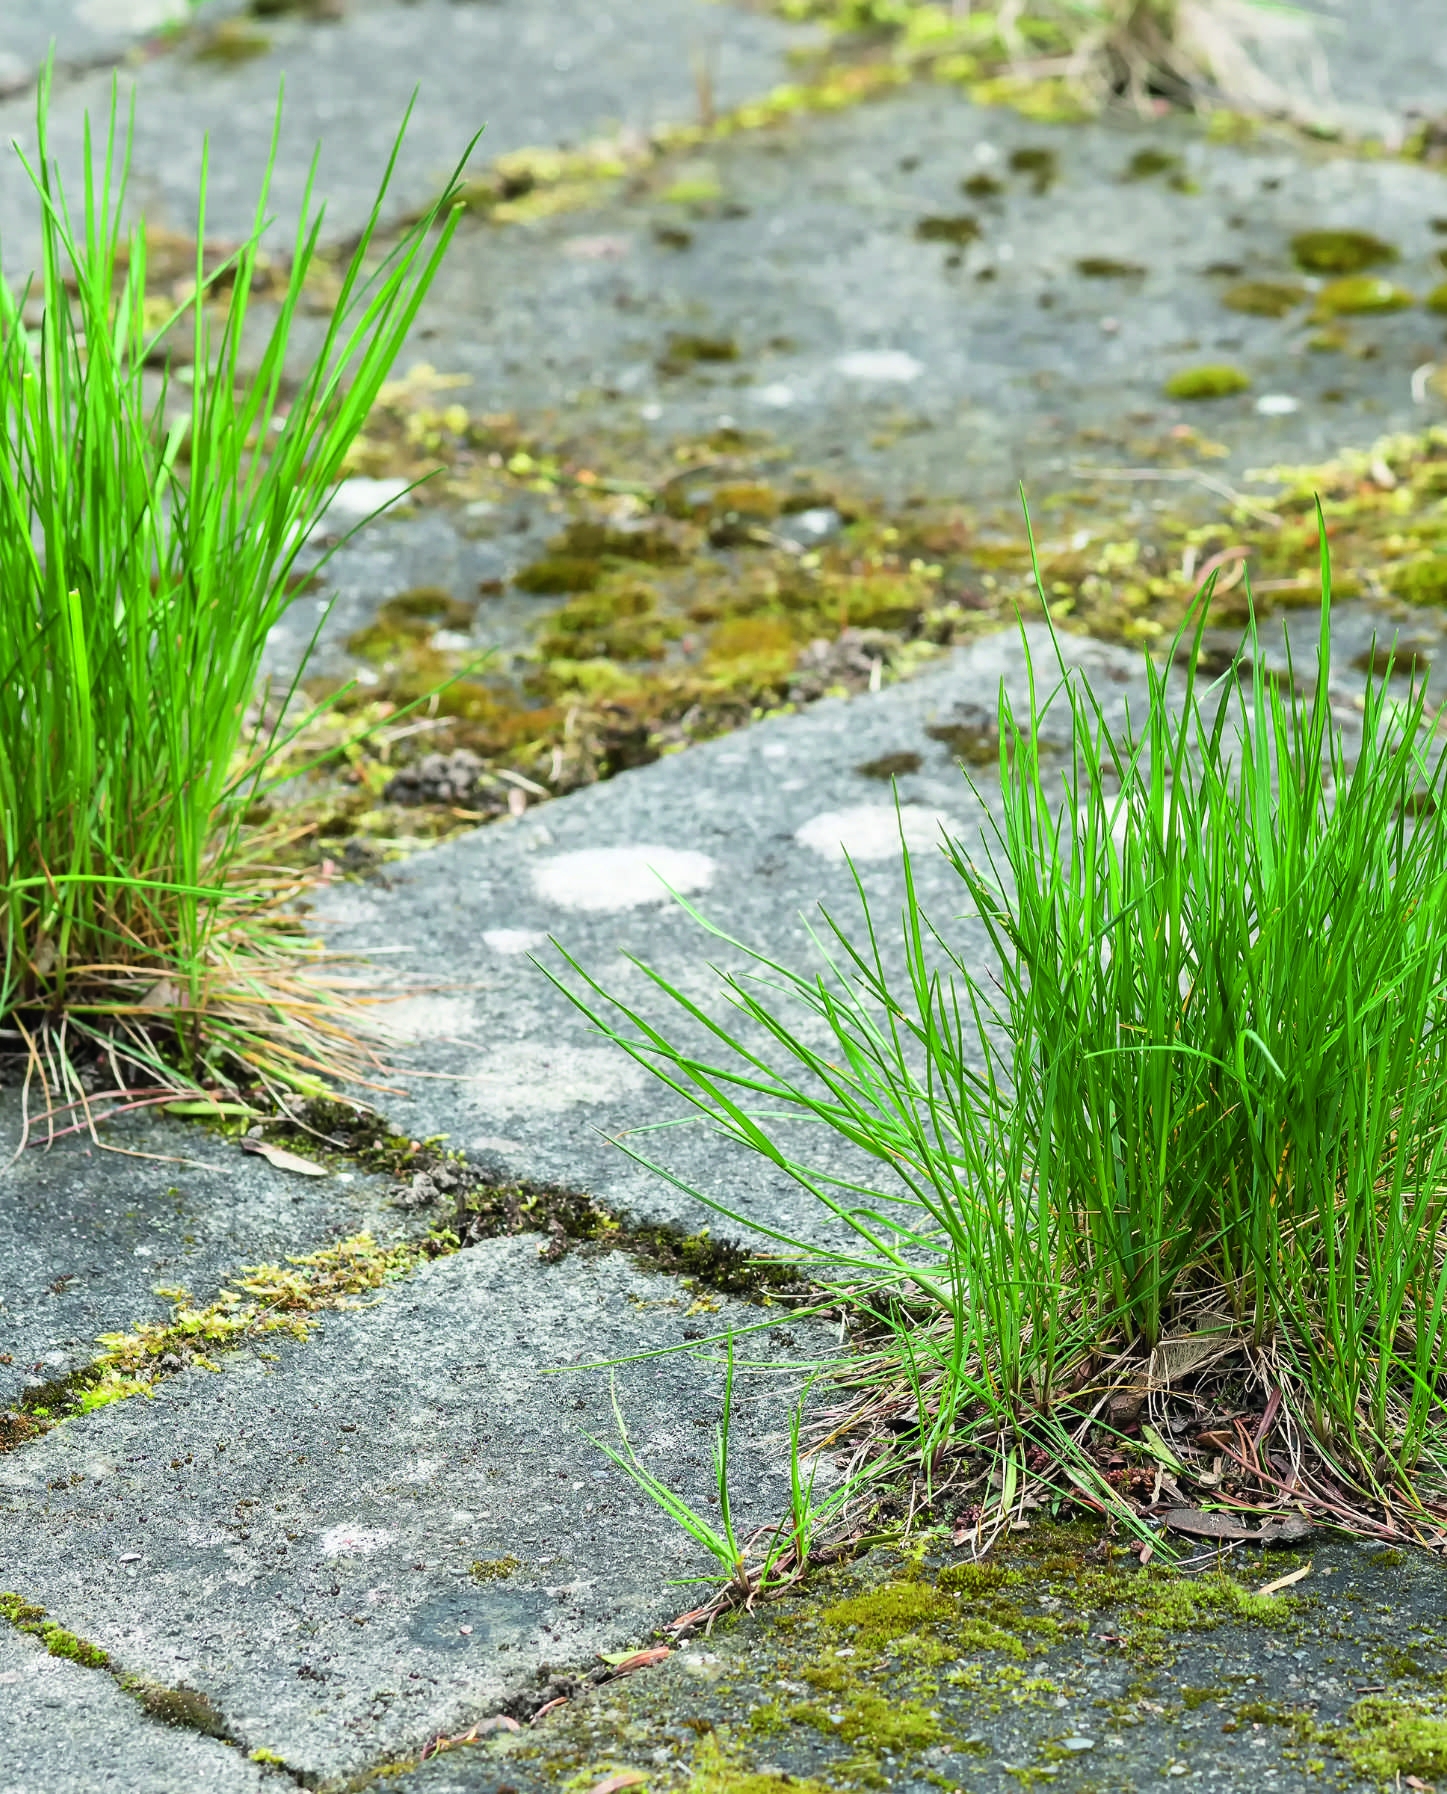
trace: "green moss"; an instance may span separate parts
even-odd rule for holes
[[[472,1581],[476,1583],[483,1583],[510,1578],[522,1568],[521,1561],[512,1555],[506,1555],[496,1560],[476,1560],[471,1564],[469,1573]]]
[[[694,1753],[686,1794],[830,1794],[829,1790],[813,1779],[780,1772],[750,1770],[732,1760],[717,1737],[709,1734],[701,1740]]]
[[[836,1738],[849,1745],[863,1744],[872,1749],[902,1752],[926,1749],[944,1735],[938,1714],[926,1709],[920,1701],[893,1699],[868,1690],[860,1690],[840,1698],[837,1704],[809,1702],[792,1703],[784,1712],[790,1723],[808,1725],[828,1737]]]
[[[1229,309],[1250,315],[1277,318],[1285,316],[1308,298],[1306,288],[1294,283],[1263,281],[1247,281],[1232,285],[1221,294],[1221,303]]]
[[[513,584],[521,591],[534,594],[557,594],[592,591],[598,584],[603,572],[601,563],[595,558],[563,554],[547,554],[521,568],[513,577]]]
[[[623,664],[661,659],[669,642],[683,635],[687,624],[678,615],[660,615],[657,593],[644,582],[626,577],[608,577],[598,591],[576,598],[544,619],[538,643],[540,654],[549,659],[582,660],[606,658]]]
[[[675,375],[684,373],[698,364],[725,364],[739,360],[738,346],[732,337],[702,334],[674,333],[668,337],[665,349],[657,364],[661,373]]]
[[[1399,1785],[1401,1776],[1436,1777],[1447,1775],[1447,1720],[1420,1703],[1406,1701],[1379,1693],[1358,1701],[1348,1712],[1346,1726],[1335,1738],[1336,1749],[1358,1772],[1381,1783]]]
[[[411,589],[388,600],[381,606],[373,623],[354,633],[347,640],[347,651],[377,664],[385,664],[404,644],[424,641],[438,630],[462,630],[470,626],[475,606],[458,600],[445,588],[425,586]]]
[[[1103,280],[1136,278],[1144,276],[1146,270],[1142,265],[1112,258],[1093,256],[1079,259],[1075,264],[1076,271],[1082,278]]]
[[[1423,302],[1426,308],[1435,313],[1447,313],[1447,283],[1442,283],[1432,289],[1428,294]]]
[[[1170,398],[1185,401],[1208,400],[1237,394],[1248,389],[1251,384],[1249,376],[1239,368],[1224,364],[1208,364],[1178,372],[1166,381],[1165,390]]]
[[[1398,260],[1398,253],[1393,246],[1368,233],[1351,230],[1316,230],[1299,233],[1291,239],[1291,249],[1295,260],[1304,271],[1317,274],[1345,275],[1358,273],[1369,267]]]
[[[941,242],[958,247],[962,247],[978,239],[981,233],[977,219],[969,214],[950,215],[937,215],[922,217],[915,225],[915,235],[920,241]]]
[[[989,1558],[980,1560],[967,1560],[947,1566],[937,1576],[937,1587],[944,1591],[977,1596],[994,1593],[1010,1581],[1019,1582],[1021,1578],[1018,1571],[1013,1572],[998,1559]]]
[[[1179,175],[1182,168],[1181,157],[1174,153],[1148,146],[1135,151],[1122,172],[1121,179],[1128,182],[1140,181],[1163,175]]]
[[[937,724],[928,726],[925,731],[927,736],[946,745],[954,757],[971,766],[998,765],[1000,740],[997,730],[993,726],[985,727],[963,724]]]
[[[109,1667],[110,1659],[104,1650],[53,1622],[47,1616],[45,1609],[12,1592],[0,1593],[0,1616],[17,1630],[38,1638],[50,1655],[75,1662],[87,1668],[103,1669]]]
[[[882,755],[856,766],[855,771],[864,777],[884,781],[906,776],[919,771],[923,763],[920,754],[910,751],[901,751]]]
[[[1447,552],[1420,556],[1395,569],[1389,578],[1390,589],[1399,597],[1416,604],[1447,604]]]
[[[956,1618],[959,1604],[921,1579],[890,1581],[875,1589],[848,1598],[825,1609],[820,1617],[827,1627],[848,1632],[859,1648],[876,1648],[902,1636]]]
[[[1058,179],[1059,159],[1055,149],[1043,146],[1022,146],[1011,153],[1007,164],[1012,172],[1030,176],[1034,193],[1041,195],[1046,194]]]
[[[264,34],[249,27],[241,19],[221,22],[207,33],[199,42],[194,53],[198,60],[233,65],[247,62],[267,53],[271,47],[271,40]]]
[[[996,177],[984,172],[980,172],[965,178],[960,183],[961,191],[968,197],[978,200],[988,200],[998,197],[1004,190],[1003,183]]]
[[[1415,303],[1414,295],[1381,276],[1358,274],[1330,281],[1317,295],[1313,316],[1323,321],[1339,315],[1379,314],[1408,308]]]
[[[1224,1691],[1214,1687],[1199,1687],[1182,1686],[1179,1691],[1183,1706],[1189,1711],[1195,1711],[1209,1702],[1223,1698]]]

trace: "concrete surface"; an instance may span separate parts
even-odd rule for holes
[[[506,1696],[546,1685],[544,1666],[587,1664],[598,1650],[645,1641],[654,1627],[695,1602],[667,1580],[709,1567],[685,1538],[583,1435],[614,1437],[606,1374],[550,1374],[557,1368],[681,1343],[690,1297],[618,1254],[540,1266],[536,1236],[485,1244],[433,1263],[375,1305],[329,1316],[310,1343],[231,1357],[223,1374],[183,1373],[149,1401],[113,1404],[0,1461],[0,1556],[7,1580],[64,1626],[107,1650],[119,1669],[207,1695],[242,1748],[270,1750],[294,1771],[321,1777],[357,1770],[489,1715]],[[642,1459],[707,1513],[712,1428],[718,1416],[718,1377],[685,1354],[618,1370],[617,1395]],[[787,1385],[744,1383],[734,1461],[739,1525],[757,1524],[787,1495]],[[709,1328],[757,1320],[758,1310],[730,1303],[708,1313]]]

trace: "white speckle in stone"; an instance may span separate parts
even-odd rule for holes
[[[504,928],[485,931],[482,938],[486,946],[500,955],[519,955],[530,952],[546,943],[547,936],[540,931],[517,928]]]
[[[924,365],[907,352],[887,349],[853,351],[839,358],[835,364],[837,370],[848,378],[865,382],[884,383],[908,383],[917,379],[924,371]]]
[[[1274,393],[1260,395],[1256,402],[1255,409],[1258,414],[1264,416],[1284,416],[1293,414],[1300,410],[1300,400],[1290,394]]]
[[[815,816],[795,831],[798,843],[831,861],[840,862],[847,856],[854,861],[882,861],[899,856],[901,839],[913,852],[939,844],[941,829],[957,835],[961,824],[944,813],[907,805],[897,813],[891,805],[864,804]]]
[[[413,482],[398,478],[379,479],[363,476],[354,476],[341,482],[313,531],[315,535],[338,534],[352,529],[376,512],[400,499]]]
[[[322,1555],[328,1557],[364,1555],[375,1552],[391,1542],[393,1534],[384,1530],[367,1528],[349,1523],[343,1523],[329,1529],[320,1536],[319,1547]]]
[[[705,889],[713,882],[716,862],[700,852],[654,845],[583,849],[558,856],[532,870],[534,887],[540,897],[560,907],[580,911],[618,911],[667,900],[670,888],[683,895]]]
[[[789,755],[790,749],[787,743],[775,741],[764,744],[762,751],[765,758],[773,760],[785,758]]]
[[[346,927],[358,926],[377,919],[381,911],[374,899],[354,887],[340,884],[322,890],[316,897],[312,919],[321,926]]]
[[[467,1107],[494,1116],[554,1113],[578,1105],[605,1102],[645,1086],[645,1072],[620,1051],[602,1047],[582,1047],[538,1041],[525,1041],[494,1049],[461,1087]]]
[[[761,404],[770,408],[781,409],[789,408],[795,403],[796,395],[794,389],[785,382],[772,382],[754,390],[752,396]]]
[[[471,1000],[429,995],[419,995],[388,1004],[383,1011],[390,1032],[398,1039],[413,1043],[455,1037],[468,1031],[477,1021],[476,1007]]]
[[[486,1134],[473,1137],[469,1144],[469,1150],[476,1152],[491,1152],[499,1154],[519,1154],[524,1150],[521,1142],[507,1136]]]

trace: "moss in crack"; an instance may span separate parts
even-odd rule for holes
[[[37,1637],[50,1655],[75,1662],[86,1668],[104,1669],[109,1667],[110,1657],[104,1650],[49,1619],[45,1609],[12,1592],[0,1593],[0,1617],[20,1632]]]
[[[421,1262],[456,1249],[457,1241],[445,1235],[383,1245],[365,1232],[310,1254],[292,1256],[285,1263],[244,1266],[207,1304],[197,1304],[186,1290],[161,1286],[156,1292],[172,1303],[168,1317],[139,1322],[131,1332],[100,1335],[101,1355],[68,1377],[27,1393],[22,1407],[41,1428],[138,1394],[151,1395],[162,1381],[189,1367],[216,1371],[216,1354],[279,1332],[301,1341],[309,1336],[319,1312],[347,1306],[407,1274]]]
[[[183,1684],[171,1687],[140,1676],[127,1674],[117,1677],[119,1687],[132,1697],[150,1717],[172,1727],[219,1739],[226,1739],[229,1735],[221,1714],[208,1696]]]

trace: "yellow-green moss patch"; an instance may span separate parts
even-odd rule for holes
[[[1264,281],[1247,281],[1234,284],[1221,293],[1221,303],[1229,309],[1250,315],[1277,318],[1285,317],[1309,297],[1307,289],[1296,283]]]
[[[1376,314],[1406,309],[1415,303],[1414,295],[1385,278],[1369,274],[1356,274],[1331,281],[1318,293],[1313,315],[1323,321],[1339,315]]]
[[[1334,1740],[1341,1755],[1360,1773],[1388,1785],[1399,1786],[1402,1776],[1437,1777],[1447,1775],[1447,1719],[1423,1704],[1384,1694],[1374,1694],[1361,1699],[1348,1711],[1347,1724]]]
[[[0,1593],[0,1616],[18,1631],[37,1637],[51,1655],[75,1662],[87,1668],[103,1669],[109,1667],[110,1659],[104,1650],[51,1621],[44,1608],[29,1602],[13,1592]]]
[[[1183,401],[1199,401],[1231,396],[1250,389],[1251,379],[1243,370],[1229,364],[1208,364],[1179,371],[1165,382],[1165,392],[1171,398]]]
[[[1343,275],[1358,273],[1370,267],[1398,260],[1398,252],[1393,246],[1369,233],[1353,230],[1321,229],[1298,233],[1291,240],[1291,251],[1299,267],[1309,273]]]

